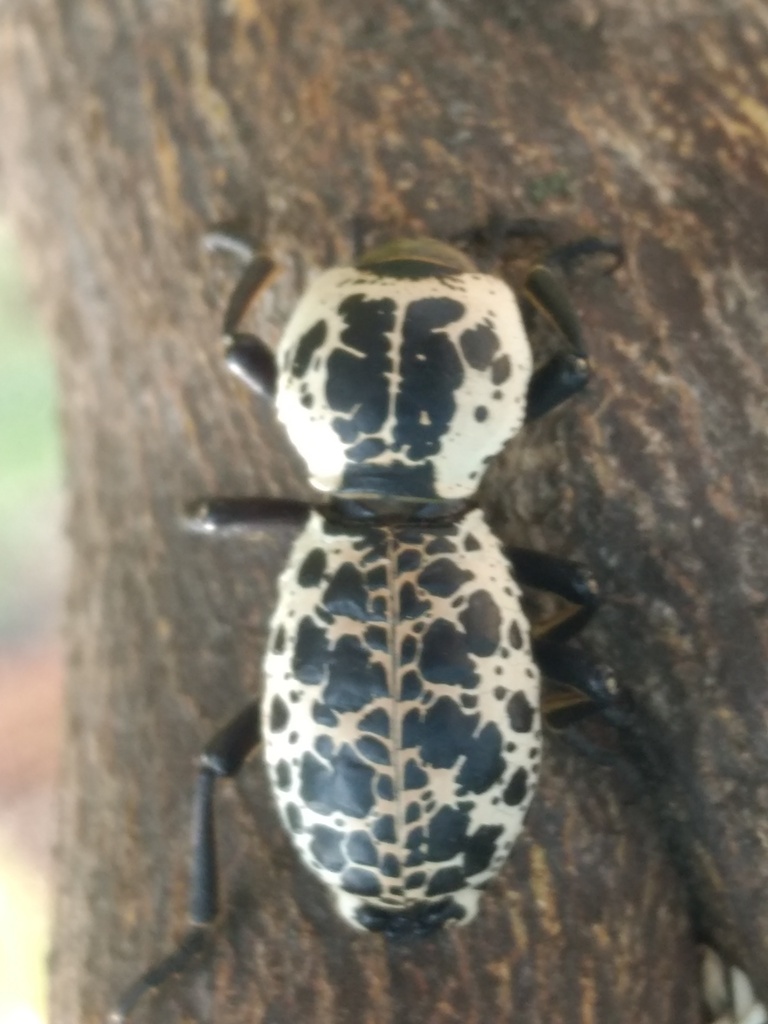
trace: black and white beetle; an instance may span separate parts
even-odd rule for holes
[[[306,463],[312,484],[331,497],[317,508],[286,500],[212,499],[198,507],[193,524],[204,531],[255,528],[286,519],[302,528],[283,575],[269,637],[263,706],[254,700],[215,736],[202,755],[195,801],[189,931],[175,952],[139,978],[124,994],[111,1020],[123,1021],[141,996],[187,962],[217,913],[213,799],[216,779],[233,776],[264,735],[267,766],[280,815],[306,865],[335,890],[340,914],[355,927],[397,936],[424,935],[445,924],[465,924],[475,913],[481,888],[499,871],[520,829],[535,785],[540,749],[539,675],[556,684],[543,706],[545,719],[563,725],[613,700],[613,678],[567,642],[584,626],[597,604],[594,582],[582,565],[529,550],[503,549],[472,500],[482,468],[525,423],[545,413],[585,385],[589,371],[579,323],[556,274],[557,265],[594,252],[620,255],[617,247],[592,238],[558,250],[527,273],[521,307],[504,280],[479,272],[461,250],[432,239],[394,242],[365,254],[355,266],[327,270],[314,281],[287,323],[276,358],[264,341],[239,329],[246,309],[274,274],[274,263],[263,255],[251,259],[231,298],[224,321],[227,363],[255,391],[274,400],[277,414]],[[536,372],[521,311],[543,313],[560,335],[560,350]],[[574,607],[531,629],[521,610],[519,583],[551,591]],[[219,246],[234,249],[233,241],[219,235]]]

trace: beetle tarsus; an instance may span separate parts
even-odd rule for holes
[[[610,275],[623,265],[625,258],[625,249],[619,242],[607,241],[595,236],[586,236],[571,242],[555,247],[547,253],[542,262],[547,266],[557,268],[567,274],[572,272],[578,264],[596,257],[608,257],[610,261],[602,272],[606,275]]]
[[[127,988],[119,998],[116,1005],[107,1018],[107,1024],[125,1024],[140,1001],[148,994],[163,985],[169,978],[183,974],[195,958],[203,952],[210,935],[210,927],[201,925],[192,925],[174,951],[146,971]]]

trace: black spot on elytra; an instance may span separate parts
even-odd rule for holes
[[[327,332],[327,324],[323,321],[318,321],[301,337],[297,343],[291,367],[291,374],[301,379],[308,370],[312,357],[325,340]]]
[[[326,760],[330,760],[332,757],[334,749],[334,743],[330,736],[323,734],[324,735],[317,736],[314,741],[314,747],[318,754]]]
[[[493,385],[499,385],[503,383],[509,378],[511,371],[511,366],[509,357],[505,355],[501,355],[492,363],[492,369],[491,378]]]
[[[503,831],[502,826],[481,826],[467,841],[465,849],[465,871],[468,876],[478,873],[487,869],[495,851],[496,841]]]
[[[440,554],[446,554],[455,553],[457,550],[456,544],[447,536],[437,536],[427,544],[425,551],[427,555]]]
[[[413,789],[420,789],[428,784],[429,776],[417,762],[413,759],[409,759],[405,767],[403,779],[403,785],[406,790]]]
[[[480,324],[475,328],[464,331],[461,336],[460,345],[465,358],[470,366],[474,369],[481,371],[488,369],[499,347],[499,341],[495,332],[488,324]]]
[[[285,628],[281,624],[278,628],[275,634],[272,646],[273,653],[280,654],[284,653],[286,635]]]
[[[347,868],[341,877],[340,882],[342,889],[353,894],[363,896],[378,896],[381,892],[381,885],[377,875],[370,871],[360,867],[353,866]]]
[[[443,806],[431,820],[428,827],[427,855],[430,860],[437,861],[449,860],[461,852],[464,846],[469,819],[468,814],[464,810],[449,806]]]
[[[423,677],[429,682],[458,685],[466,687],[474,687],[477,683],[474,667],[468,655],[468,641],[466,635],[455,627],[453,623],[445,619],[439,619],[431,623],[423,638],[421,655],[419,663]]]
[[[377,785],[377,792],[379,797],[384,800],[394,800],[394,788],[392,778],[386,775],[380,775]]]
[[[520,627],[517,621],[513,621],[509,628],[509,642],[513,649],[520,650],[523,645],[523,639]]]
[[[390,722],[388,713],[382,708],[375,708],[361,719],[359,723],[360,730],[366,732],[375,734],[387,738],[390,733]]]
[[[312,718],[318,724],[332,727],[338,723],[338,717],[336,713],[325,704],[315,701],[312,708]]]
[[[313,837],[310,847],[310,851],[322,867],[330,871],[337,872],[342,870],[346,862],[341,846],[344,837],[343,833],[323,825],[316,824],[312,828]]]
[[[386,446],[384,442],[377,438],[366,438],[346,451],[346,455],[347,459],[352,462],[362,462],[374,458],[380,454],[385,450]]]
[[[286,726],[289,720],[289,710],[285,702],[279,695],[275,695],[272,700],[270,711],[270,732],[277,732],[282,731]]]
[[[525,769],[520,767],[512,776],[503,794],[504,802],[510,806],[514,806],[520,804],[525,798],[527,794],[527,773]]]
[[[463,383],[464,373],[460,358],[443,328],[461,318],[466,310],[461,303],[448,297],[417,299],[408,305],[403,322],[400,355],[401,380],[396,398],[394,440],[399,449],[404,449],[409,460],[420,461],[434,455],[439,449],[439,443],[452,421],[456,408],[455,393]]]
[[[397,538],[400,544],[404,546],[410,546],[418,548],[422,544],[424,537],[423,528],[416,526],[412,526],[404,525],[398,528],[397,534]]]
[[[477,539],[473,534],[467,534],[464,540],[464,547],[466,551],[472,551],[479,550],[481,546],[479,541]]]
[[[454,892],[464,887],[465,883],[465,876],[463,871],[458,866],[440,868],[432,877],[425,893],[429,896],[438,895]]]
[[[326,553],[321,549],[318,548],[311,551],[304,560],[301,566],[297,577],[299,584],[303,587],[314,587],[318,585],[321,580],[326,567]]]
[[[501,754],[502,746],[502,738],[498,727],[493,723],[488,723],[481,731],[479,735],[468,744],[465,750],[466,757],[456,778],[456,783],[461,790],[479,794],[485,792],[501,778],[505,768],[505,763]]]
[[[371,650],[382,651],[387,651],[389,644],[389,637],[386,628],[379,626],[369,626],[366,630],[364,636],[365,643]]]
[[[473,578],[473,574],[462,569],[451,559],[441,557],[427,565],[418,577],[418,584],[432,595],[443,597],[448,597],[455,593],[464,583]]]
[[[417,748],[420,752],[422,761],[425,765],[440,768],[449,768],[455,765],[459,757],[468,753],[472,744],[472,735],[478,723],[478,715],[466,715],[455,701],[447,697],[441,697],[423,713],[417,708],[411,709],[402,720],[402,745],[404,749]]]
[[[421,562],[421,554],[419,550],[414,548],[409,548],[398,553],[397,568],[398,573],[410,572],[418,568]]]
[[[386,744],[374,737],[370,736],[362,736],[357,741],[356,746],[361,756],[377,764],[388,765],[390,762],[390,751]]]
[[[387,587],[387,570],[385,565],[377,565],[367,571],[365,578],[367,587],[371,589],[381,589]]]
[[[355,863],[369,866],[373,866],[377,864],[377,854],[376,849],[367,832],[361,830],[353,832],[348,838],[346,847],[348,855]]]
[[[276,776],[276,784],[279,789],[286,790],[290,789],[291,785],[291,769],[289,763],[282,759],[277,762],[275,770]]]
[[[375,821],[372,829],[374,837],[380,842],[387,843],[394,843],[396,839],[394,817],[391,815],[383,815]]]
[[[367,606],[367,593],[362,573],[352,564],[347,562],[341,565],[332,578],[323,595],[323,604],[334,615],[345,616],[357,621],[366,621],[369,617]]]
[[[483,589],[473,593],[469,599],[466,609],[460,614],[459,618],[466,632],[468,650],[476,656],[489,656],[496,650],[500,641],[500,630],[501,618],[499,610],[489,593]]]
[[[399,593],[399,611],[401,619],[413,619],[418,618],[426,614],[430,608],[429,602],[420,599],[412,582],[408,581],[401,586]]]
[[[408,635],[403,640],[401,645],[400,658],[401,664],[403,665],[414,660],[416,656],[418,647],[416,639],[413,635]]]
[[[412,670],[405,673],[402,678],[401,693],[401,699],[407,701],[414,700],[421,696],[423,687],[421,678],[417,672]]]
[[[356,294],[348,297],[340,304],[338,312],[346,324],[340,335],[341,347],[335,349],[329,356],[327,366],[326,397],[331,410],[351,416],[346,424],[338,417],[333,423],[345,443],[352,443],[362,434],[372,434],[381,428],[387,416],[389,404],[389,378],[392,368],[390,332],[394,329],[396,305],[391,299],[383,298],[375,299]]]
[[[311,753],[306,751],[301,762],[301,798],[309,808],[319,813],[328,815],[337,812],[362,819],[369,813],[373,805],[373,794],[372,789],[374,770],[362,761],[349,744],[343,744],[328,766]]]
[[[406,880],[406,889],[414,889],[423,887],[426,881],[426,874],[422,871],[417,871],[410,875]]]
[[[303,825],[300,810],[294,803],[288,803],[285,809],[285,814],[289,828],[293,833],[298,834],[303,831]]]
[[[310,616],[304,616],[299,624],[292,662],[293,675],[300,681],[306,684],[316,685],[320,683],[324,676],[329,651],[328,642],[325,630],[317,625]]]
[[[418,802],[412,802],[407,805],[405,813],[405,820],[406,824],[412,824],[420,819],[421,815],[421,808]]]
[[[511,726],[514,731],[522,733],[529,732],[532,727],[534,715],[534,710],[523,691],[517,691],[510,699],[507,706],[507,713]]]
[[[377,698],[388,696],[387,681],[384,666],[380,663],[372,660],[369,652],[356,636],[345,635],[340,638],[335,647],[328,656],[328,681],[323,693],[324,700],[335,711],[358,711]]]
[[[412,851],[418,850],[424,842],[425,838],[424,828],[420,825],[409,830],[406,837],[405,844],[406,848]]]
[[[397,878],[400,874],[400,868],[397,857],[391,853],[386,853],[381,860],[381,873],[386,877]]]

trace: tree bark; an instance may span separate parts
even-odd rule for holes
[[[588,638],[634,699],[634,721],[613,764],[600,766],[556,737],[547,742],[545,775],[524,835],[472,926],[404,947],[350,932],[335,916],[326,892],[299,865],[279,824],[257,759],[220,798],[224,913],[214,957],[185,982],[172,982],[140,1008],[135,1021],[299,1024],[473,1024],[514,1020],[516,1024],[687,1024],[700,1021],[694,943],[703,934],[747,969],[764,1001],[768,996],[768,601],[768,464],[765,342],[768,158],[768,15],[760,1],[681,0],[632,6],[618,0],[377,2],[298,0],[164,1],[30,0],[8,4],[0,22],[1,181],[57,344],[70,500],[69,696],[53,970],[53,1024],[101,1021],[115,995],[140,969],[169,950],[184,921],[192,764],[206,738],[260,686],[260,659],[289,533],[220,542],[183,533],[178,521],[185,503],[204,494],[306,495],[303,471],[269,409],[227,376],[215,338],[234,268],[201,253],[199,238],[211,225],[236,222],[289,268],[256,319],[271,342],[310,272],[350,256],[356,220],[373,223],[372,241],[420,232],[444,238],[485,223],[492,211],[548,218],[564,238],[589,232],[622,239],[627,268],[614,278],[581,280],[574,289],[591,345],[595,377],[589,392],[512,444],[488,473],[481,496],[502,539],[585,559],[603,585],[607,602]]]

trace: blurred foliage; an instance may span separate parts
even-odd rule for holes
[[[43,851],[49,842],[57,728],[42,726],[58,706],[59,671],[54,638],[56,609],[61,576],[60,481],[53,355],[28,302],[21,278],[18,255],[10,232],[0,221],[0,708],[12,738],[7,758],[0,759],[0,1019],[0,1024],[41,1024],[45,1019],[45,963],[48,941],[47,857],[41,858],[39,836],[44,836]],[[39,654],[35,663],[49,667],[32,678],[22,668],[33,653]]]
[[[51,605],[47,595],[37,602],[58,535],[59,450],[57,442],[54,369],[51,351],[27,300],[19,272],[17,253],[10,232],[0,223],[0,644],[35,631],[41,616],[35,612],[48,613]]]

